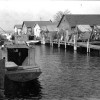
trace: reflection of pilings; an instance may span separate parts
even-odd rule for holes
[[[2,100],[3,100],[4,96],[4,83],[5,71],[5,59],[1,59],[0,62],[0,100]],[[1,98],[2,98],[3,99],[1,99]]]

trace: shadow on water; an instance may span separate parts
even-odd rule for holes
[[[100,57],[100,50],[98,50],[90,49],[90,53],[89,53],[91,57]],[[77,50],[79,54],[84,55],[88,54],[87,53],[87,49],[85,48],[78,48]]]
[[[5,94],[6,98],[10,98],[10,100],[12,99],[17,100],[15,99],[16,97],[17,99],[18,100],[18,99],[22,98],[20,99],[24,99],[27,100],[25,99],[32,100],[34,99],[37,100],[41,99],[41,94],[42,96],[41,90],[41,86],[39,81],[37,80],[39,79],[35,79],[31,81],[22,83],[20,82],[16,82],[9,80],[6,76],[5,78]]]

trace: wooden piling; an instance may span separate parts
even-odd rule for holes
[[[75,34],[74,36],[74,49],[76,52],[77,48],[77,39],[75,38],[77,38]]]
[[[45,38],[43,34],[42,44],[45,44]]]
[[[4,93],[4,85],[5,73],[5,59],[1,59],[0,62],[0,100],[3,100],[4,96],[5,98]]]
[[[66,48],[66,39],[65,41],[65,50]]]
[[[60,47],[60,38],[58,41],[58,47]]]
[[[89,39],[88,38],[87,45],[87,53],[91,52],[90,51],[89,43]]]
[[[52,40],[50,36],[50,45],[52,45]]]

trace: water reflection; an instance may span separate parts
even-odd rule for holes
[[[74,52],[67,49],[65,50],[61,48],[54,48],[42,46],[43,47],[36,47],[36,52],[37,50],[36,56],[37,54],[36,58],[38,62],[39,66],[40,64],[43,72],[40,78],[41,84],[43,88],[42,89],[43,96],[42,99],[50,100],[54,99],[55,100],[63,100],[63,99],[67,100],[68,97],[68,100],[84,100],[84,98],[89,98],[95,96],[99,96],[100,94],[100,73],[99,67],[100,63],[100,57],[96,56],[91,56],[91,54],[88,54],[75,51]]]
[[[16,82],[9,80],[6,76],[5,78],[5,93],[6,97],[11,99],[18,98],[29,99],[30,100],[32,98],[38,99],[39,100],[41,97],[41,86],[38,80],[39,79],[37,79],[27,82],[24,83]]]

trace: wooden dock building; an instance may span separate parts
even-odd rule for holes
[[[58,31],[57,32],[57,38],[52,40],[52,43],[51,42],[51,40],[48,40],[50,41],[45,43],[48,43],[52,44],[52,45],[53,47],[53,44],[57,44],[59,48],[61,46],[59,45],[64,45],[66,49],[66,46],[72,46],[74,50],[77,50],[77,48],[82,47],[86,48],[87,52],[90,52],[90,49],[93,49],[100,50],[100,45],[99,47],[100,41],[99,43],[100,39],[100,15],[86,14],[82,15],[76,14],[72,14],[68,15],[63,15],[57,26]]]

